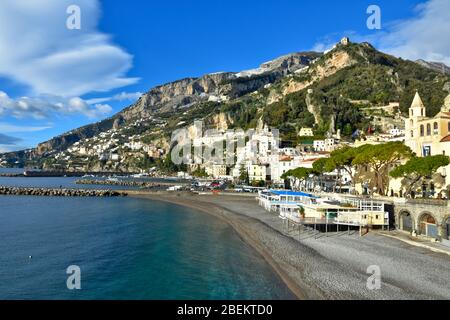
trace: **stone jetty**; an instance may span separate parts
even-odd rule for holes
[[[76,180],[76,184],[85,185],[100,185],[121,186],[130,187],[147,188],[151,189],[152,188],[163,188],[176,185],[176,183],[172,182],[147,182],[143,181],[121,180],[106,180],[86,179]]]
[[[127,196],[127,193],[121,191],[107,190],[78,189],[70,189],[42,188],[20,187],[16,187],[0,186],[0,195],[34,196],[71,197],[110,197]]]

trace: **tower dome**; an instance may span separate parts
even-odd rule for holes
[[[416,93],[410,108],[409,114],[410,112],[410,117],[425,117],[426,112],[425,107],[420,96],[418,92],[416,90]]]
[[[444,102],[444,106],[448,108],[450,108],[450,94],[445,98]]]
[[[416,92],[414,99],[411,105],[411,108],[424,108],[424,105],[418,92]]]
[[[445,98],[444,103],[441,109],[441,112],[450,112],[450,94]]]

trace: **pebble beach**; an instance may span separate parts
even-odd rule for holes
[[[346,231],[327,233],[319,233],[309,230],[287,230],[283,221],[274,213],[270,213],[258,206],[254,196],[218,195],[195,195],[187,193],[170,194],[166,193],[136,193],[134,196],[169,202],[211,214],[229,223],[244,241],[249,244],[262,255],[295,295],[300,299],[322,299],[345,300],[374,299],[379,300],[450,299],[450,287],[447,282],[450,277],[450,256],[410,245],[395,239],[386,237],[376,232],[371,232],[361,238],[358,231]],[[366,272],[369,266],[378,266],[381,273],[381,289],[369,290],[366,283],[371,275]]]

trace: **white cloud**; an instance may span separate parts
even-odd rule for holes
[[[416,7],[417,16],[411,19],[397,22],[390,26],[387,32],[381,34],[376,41],[380,49],[394,55],[413,60],[422,59],[443,62],[450,65],[450,1],[446,0],[430,0]]]
[[[5,133],[19,133],[36,132],[43,131],[51,128],[53,127],[49,125],[47,126],[19,126],[0,122],[0,132]]]
[[[66,21],[69,16],[66,12],[68,6],[74,4],[74,0],[1,0],[0,5],[0,75],[29,86],[32,91],[32,95],[80,96],[90,92],[99,91],[103,92],[135,83],[139,79],[126,77],[126,73],[132,66],[132,56],[119,47],[113,44],[110,37],[98,31],[97,26],[100,14],[100,4],[98,0],[79,0],[75,2],[81,9],[81,30],[69,30],[66,26]]]
[[[138,100],[143,94],[144,93],[138,92],[131,93],[125,92],[120,92],[122,93],[113,96],[101,98],[95,98],[87,100],[86,101],[90,104],[102,103],[110,101],[125,101],[129,100],[134,101]]]
[[[450,66],[450,43],[449,39],[450,31],[450,1],[446,0],[429,0],[416,7],[414,17],[409,19],[390,23],[382,21],[382,30],[374,32],[370,34],[358,34],[352,31],[343,33],[339,35],[332,34],[319,40],[313,48],[319,51],[323,51],[332,47],[341,37],[345,35],[358,42],[367,41],[371,43],[382,51],[405,59],[414,60],[422,59],[432,61],[442,62]],[[383,8],[381,8],[383,18]]]
[[[66,98],[58,96],[53,96],[49,95],[36,97],[23,97],[16,99],[12,99],[4,92],[0,91],[0,116],[5,115],[12,116],[18,118],[26,118],[31,117],[37,119],[45,119],[55,115],[63,114],[64,115],[84,115],[90,118],[99,118],[107,115],[112,112],[111,106],[104,104],[97,104],[91,105],[84,100],[78,97],[72,98]]]

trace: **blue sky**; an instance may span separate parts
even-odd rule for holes
[[[450,0],[345,1],[256,0],[206,1],[160,1],[130,0],[126,1],[68,0],[2,0],[0,6],[0,118],[0,151],[13,150],[34,146],[38,143],[79,126],[100,120],[131,104],[139,95],[154,86],[185,77],[193,77],[220,71],[239,71],[253,68],[264,62],[290,52],[327,49],[346,34],[354,41],[370,41],[380,49],[405,58],[414,59],[422,58],[450,63]],[[366,25],[368,5],[377,4],[381,8],[382,30],[369,30]],[[67,7],[74,4],[81,8],[81,30],[66,29]]]

